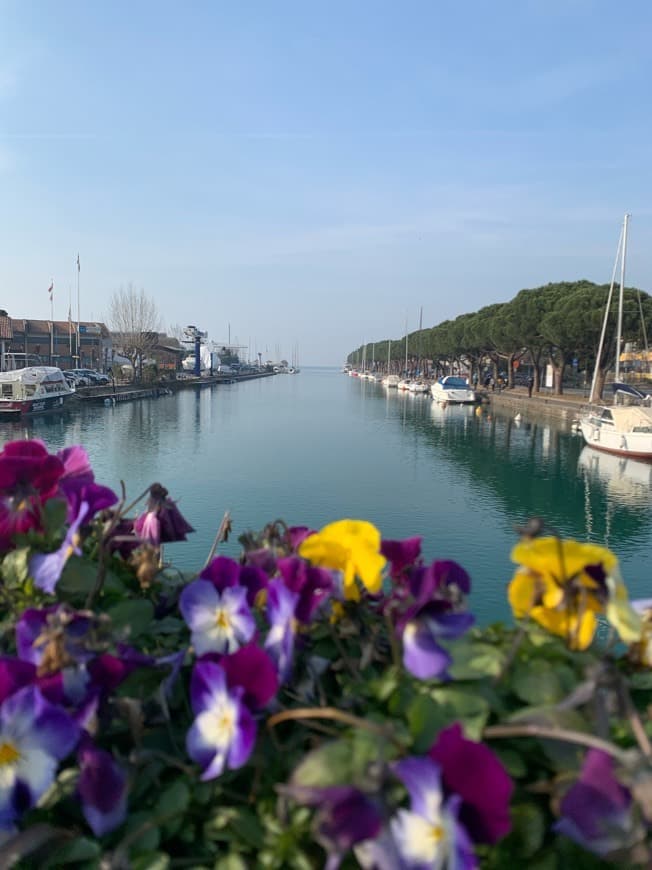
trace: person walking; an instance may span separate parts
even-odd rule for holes
[[[530,375],[527,382],[528,392],[528,397],[531,398],[532,396],[533,387],[534,383],[534,379],[532,375]]]

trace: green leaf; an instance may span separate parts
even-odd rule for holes
[[[214,870],[248,870],[248,865],[242,857],[236,854],[229,854],[229,855],[219,858],[214,866]]]
[[[534,855],[542,846],[548,825],[541,809],[533,803],[529,803],[512,806],[510,812],[512,823],[512,831],[508,837],[509,843],[505,841],[506,849],[515,848],[519,856],[528,858]]]
[[[152,603],[145,599],[126,600],[109,609],[107,613],[110,618],[115,629],[121,636],[123,640],[133,641],[147,630],[152,622],[154,614],[154,609]]]
[[[145,854],[149,852],[155,852],[158,848],[160,841],[160,833],[159,828],[153,825],[154,820],[151,813],[143,812],[137,812],[129,815],[126,826],[124,838],[126,840],[140,830],[140,833],[133,842],[130,841],[130,855]]]
[[[62,847],[52,852],[45,863],[41,865],[44,870],[48,870],[71,864],[75,864],[80,862],[91,861],[101,856],[102,850],[98,842],[85,837],[76,837],[75,839],[67,843]]]
[[[183,780],[177,780],[166,788],[159,798],[157,802],[154,814],[161,822],[165,837],[173,836],[184,822],[184,816],[189,805],[191,796],[188,786]]]
[[[468,680],[491,676],[496,676],[501,673],[506,659],[506,652],[496,645],[469,638],[462,638],[446,647],[453,657],[453,663],[449,668],[449,673],[454,680]]]
[[[43,507],[43,523],[45,530],[48,535],[53,535],[62,530],[67,518],[67,512],[68,506],[66,501],[54,498],[47,501]]]
[[[439,731],[451,722],[446,708],[427,695],[419,695],[408,708],[407,715],[408,725],[414,742],[412,747],[416,753],[424,753],[428,751],[434,742]]]
[[[552,663],[540,658],[517,662],[514,666],[511,675],[511,686],[516,695],[522,700],[531,705],[550,705],[558,703],[566,697],[575,685],[575,678],[571,668],[559,662]]]
[[[154,621],[150,628],[150,633],[153,635],[158,635],[177,634],[184,630],[185,624],[182,620],[172,616],[167,616],[162,619]]]
[[[6,586],[15,587],[21,586],[28,578],[29,574],[29,567],[28,565],[30,552],[30,548],[21,548],[12,551],[6,555],[2,561],[1,576]]]
[[[474,740],[480,740],[490,712],[490,706],[487,700],[479,694],[471,684],[465,687],[459,686],[450,686],[434,689],[431,693],[432,698],[444,708],[447,714],[448,724],[454,721],[460,721],[467,736]]]
[[[84,603],[88,595],[95,587],[97,580],[98,567],[97,563],[88,559],[73,556],[67,561],[57,586],[57,595],[60,600],[65,600],[75,604]],[[124,594],[126,588],[113,572],[109,571],[106,576],[103,588],[103,594]]]
[[[351,747],[349,742],[344,739],[325,743],[308,753],[294,771],[291,778],[293,784],[303,786],[323,786],[344,785],[350,783],[351,765]]]
[[[135,858],[131,859],[130,864],[131,870],[167,870],[170,866],[170,858],[168,854],[161,852],[153,852],[142,853]]]

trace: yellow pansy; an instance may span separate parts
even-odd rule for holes
[[[513,549],[511,557],[519,566],[509,586],[508,597],[516,619],[529,616],[553,634],[564,637],[572,649],[586,649],[593,639],[597,625],[596,613],[604,613],[624,641],[631,643],[642,635],[640,619],[629,604],[625,587],[620,577],[617,557],[609,550],[601,546],[551,537],[523,539]]]
[[[374,594],[380,591],[382,583],[382,572],[386,562],[385,558],[380,554],[381,536],[377,528],[367,521],[344,519],[330,524],[304,540],[299,547],[298,554],[316,566],[341,571],[343,575],[344,596],[357,601],[359,592],[355,582],[356,575],[368,591]]]

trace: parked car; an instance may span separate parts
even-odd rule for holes
[[[108,376],[94,370],[82,368],[68,370],[80,379],[80,385],[89,385],[93,386],[100,385],[107,385],[110,381]]]

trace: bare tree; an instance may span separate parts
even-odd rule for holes
[[[126,290],[122,288],[113,294],[109,303],[109,321],[115,349],[129,359],[134,369],[134,379],[142,376],[142,363],[157,345],[161,319],[155,303],[142,288],[138,291],[130,284]]]

